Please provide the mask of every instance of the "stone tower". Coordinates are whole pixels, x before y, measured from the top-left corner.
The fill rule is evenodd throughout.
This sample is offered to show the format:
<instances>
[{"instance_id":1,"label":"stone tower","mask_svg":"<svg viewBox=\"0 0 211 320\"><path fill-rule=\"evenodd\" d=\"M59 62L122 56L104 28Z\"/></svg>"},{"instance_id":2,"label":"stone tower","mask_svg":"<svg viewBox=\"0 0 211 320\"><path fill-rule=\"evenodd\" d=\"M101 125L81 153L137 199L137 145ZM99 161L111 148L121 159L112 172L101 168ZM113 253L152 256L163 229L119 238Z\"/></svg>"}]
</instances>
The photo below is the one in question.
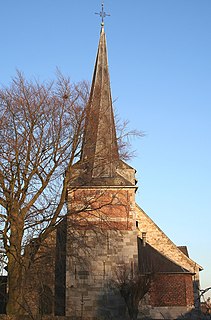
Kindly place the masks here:
<instances>
[{"instance_id":1,"label":"stone tower","mask_svg":"<svg viewBox=\"0 0 211 320\"><path fill-rule=\"evenodd\" d=\"M65 275L55 289L56 301L63 301L63 312L72 319L106 319L127 320L128 316L125 302L117 291L113 290L111 284L117 276L119 270L126 270L133 278L134 272L139 271L139 275L154 274L150 289L139 304L139 319L150 317L154 319L159 319L164 316L169 319L174 319L191 311L199 303L199 272L203 268L190 258L185 247L177 247L135 202L136 183L135 170L120 159L118 149L112 103L107 55L106 38L104 30L104 24L102 24L89 100L86 109L86 116L82 147L80 160L73 166L67 199L69 213L65 221L67 227L65 237L64 260L58 259L60 263L59 270L63 270ZM58 271L55 279L60 279L62 273Z\"/></svg>"},{"instance_id":2,"label":"stone tower","mask_svg":"<svg viewBox=\"0 0 211 320\"><path fill-rule=\"evenodd\" d=\"M137 264L138 253L137 248L137 240L135 204L135 193L136 189L135 170L120 159L118 150L111 95L107 55L106 38L103 24L102 24L98 49L89 99L87 106L81 158L74 166L68 194L68 203L70 214L67 220L67 225L72 229L75 224L78 230L74 230L74 240L71 233L67 232L67 261L66 284L66 315L83 317L83 319L97 319L104 315L112 316L116 319L125 319L125 308L122 299L111 293L110 284L120 266L126 266L132 270Z\"/></svg>"}]
</instances>

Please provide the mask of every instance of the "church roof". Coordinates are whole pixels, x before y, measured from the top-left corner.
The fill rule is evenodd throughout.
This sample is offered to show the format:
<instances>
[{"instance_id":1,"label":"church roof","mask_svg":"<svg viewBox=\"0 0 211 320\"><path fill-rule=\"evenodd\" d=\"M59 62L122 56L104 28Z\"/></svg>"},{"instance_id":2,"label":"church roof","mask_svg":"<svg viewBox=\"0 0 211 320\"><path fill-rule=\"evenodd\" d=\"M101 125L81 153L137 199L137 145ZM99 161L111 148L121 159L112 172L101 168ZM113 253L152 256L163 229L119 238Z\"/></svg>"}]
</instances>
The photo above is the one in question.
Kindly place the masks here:
<instances>
[{"instance_id":1,"label":"church roof","mask_svg":"<svg viewBox=\"0 0 211 320\"><path fill-rule=\"evenodd\" d=\"M81 158L82 162L88 162L89 166L92 171L92 177L109 177L113 176L114 166L115 163L119 158L113 112L108 64L106 40L106 36L104 30L104 26L102 26L93 77L89 99L87 107L86 119Z\"/></svg>"},{"instance_id":2,"label":"church roof","mask_svg":"<svg viewBox=\"0 0 211 320\"><path fill-rule=\"evenodd\" d=\"M189 257L187 250L184 246L180 247L176 246L168 237L144 211L136 203L136 218L139 223L139 228L138 226L139 234L141 238L142 232L146 232L147 243L152 247L170 260L192 273L195 273L197 269L200 271L204 269Z\"/></svg>"},{"instance_id":3,"label":"church roof","mask_svg":"<svg viewBox=\"0 0 211 320\"><path fill-rule=\"evenodd\" d=\"M139 262L139 266L141 273L150 273L154 272L163 273L187 273L192 274L188 270L184 268L180 265L176 263L160 252L154 248L148 243L147 242L144 246L143 244L143 240L142 239L138 237L138 242Z\"/></svg>"},{"instance_id":4,"label":"church roof","mask_svg":"<svg viewBox=\"0 0 211 320\"><path fill-rule=\"evenodd\" d=\"M102 24L98 48L89 99L86 108L86 113L85 126L80 160L73 167L77 173L70 183L75 185L110 186L134 186L136 183L135 176L135 170L120 159L118 149L112 102L107 52L106 37L104 29L104 24Z\"/></svg>"}]
</instances>

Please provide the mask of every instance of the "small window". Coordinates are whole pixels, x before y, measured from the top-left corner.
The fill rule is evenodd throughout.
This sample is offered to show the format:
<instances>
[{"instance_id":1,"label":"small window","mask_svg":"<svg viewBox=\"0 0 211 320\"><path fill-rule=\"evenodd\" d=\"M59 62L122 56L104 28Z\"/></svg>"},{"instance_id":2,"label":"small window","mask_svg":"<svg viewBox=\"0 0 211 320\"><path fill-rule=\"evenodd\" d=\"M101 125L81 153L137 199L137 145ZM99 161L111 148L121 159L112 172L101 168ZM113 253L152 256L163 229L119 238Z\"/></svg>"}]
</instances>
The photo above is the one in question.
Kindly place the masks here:
<instances>
[{"instance_id":1,"label":"small window","mask_svg":"<svg viewBox=\"0 0 211 320\"><path fill-rule=\"evenodd\" d=\"M83 271L78 271L78 275L80 279L88 279L89 273L89 271L85 270L81 270Z\"/></svg>"},{"instance_id":2,"label":"small window","mask_svg":"<svg viewBox=\"0 0 211 320\"><path fill-rule=\"evenodd\" d=\"M136 222L136 226L138 229L139 225L139 222L137 220Z\"/></svg>"}]
</instances>

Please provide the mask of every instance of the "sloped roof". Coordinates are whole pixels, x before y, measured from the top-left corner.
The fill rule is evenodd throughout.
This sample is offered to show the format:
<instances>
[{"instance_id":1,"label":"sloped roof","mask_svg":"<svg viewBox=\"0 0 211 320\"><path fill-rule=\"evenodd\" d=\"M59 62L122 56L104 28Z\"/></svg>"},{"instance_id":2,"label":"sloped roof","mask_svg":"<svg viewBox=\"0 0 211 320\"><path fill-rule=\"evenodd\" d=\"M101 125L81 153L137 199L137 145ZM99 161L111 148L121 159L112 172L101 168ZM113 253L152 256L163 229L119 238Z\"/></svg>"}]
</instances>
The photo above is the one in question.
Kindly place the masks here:
<instances>
[{"instance_id":1,"label":"sloped roof","mask_svg":"<svg viewBox=\"0 0 211 320\"><path fill-rule=\"evenodd\" d=\"M92 177L113 177L113 163L119 160L116 134L112 104L110 85L110 79L109 74L107 53L106 38L104 30L104 26L102 26L101 31L93 77L89 99L87 107L85 126L82 149L81 160L89 165L92 172Z\"/></svg>"},{"instance_id":2,"label":"sloped roof","mask_svg":"<svg viewBox=\"0 0 211 320\"><path fill-rule=\"evenodd\" d=\"M148 243L147 242L144 246L143 244L143 240L140 238L138 238L138 246L139 262L139 266L141 273L191 273L187 270L178 264L177 264L154 248Z\"/></svg>"},{"instance_id":3,"label":"sloped roof","mask_svg":"<svg viewBox=\"0 0 211 320\"><path fill-rule=\"evenodd\" d=\"M181 266L190 272L194 273L198 270L200 271L204 269L201 266L191 259L190 259L188 255L184 253L184 249L182 250L175 245L169 238L157 225L136 203L136 209L137 219L139 222L139 232L140 238L143 231L147 233L147 241L152 247L172 261Z\"/></svg>"},{"instance_id":4,"label":"sloped roof","mask_svg":"<svg viewBox=\"0 0 211 320\"><path fill-rule=\"evenodd\" d=\"M136 182L135 177L135 170L121 160L119 156L113 110L111 93L109 72L107 52L106 37L104 29L104 25L102 25L93 76L89 99L86 108L85 128L84 131L80 160L73 165L73 173L71 178L70 185L85 186L135 186Z\"/></svg>"}]
</instances>

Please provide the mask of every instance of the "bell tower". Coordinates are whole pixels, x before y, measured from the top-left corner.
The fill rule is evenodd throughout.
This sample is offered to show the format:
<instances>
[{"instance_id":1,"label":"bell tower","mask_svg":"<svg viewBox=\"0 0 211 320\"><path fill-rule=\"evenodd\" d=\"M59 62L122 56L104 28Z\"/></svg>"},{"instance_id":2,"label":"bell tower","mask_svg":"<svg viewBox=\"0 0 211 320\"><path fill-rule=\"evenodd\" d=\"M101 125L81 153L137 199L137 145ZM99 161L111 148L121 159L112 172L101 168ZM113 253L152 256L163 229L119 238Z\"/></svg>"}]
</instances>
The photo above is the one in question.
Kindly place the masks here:
<instances>
[{"instance_id":1,"label":"bell tower","mask_svg":"<svg viewBox=\"0 0 211 320\"><path fill-rule=\"evenodd\" d=\"M67 232L67 267L66 316L80 316L84 312L89 319L97 318L105 308L111 308L110 312L117 312L111 309L113 299L121 299L110 294L109 283L115 276L117 267L124 264L133 269L137 262L137 238L135 204L135 194L136 188L135 170L120 159L118 148L112 102L105 30L104 29L104 21L105 13L102 6L101 14L102 19L100 36L89 98L86 110L85 126L80 160L73 166L71 180L69 185L68 200L69 215L67 224L70 228ZM119 314L115 314L115 319L123 319L123 308ZM74 225L74 239L72 238Z\"/></svg>"}]
</instances>

